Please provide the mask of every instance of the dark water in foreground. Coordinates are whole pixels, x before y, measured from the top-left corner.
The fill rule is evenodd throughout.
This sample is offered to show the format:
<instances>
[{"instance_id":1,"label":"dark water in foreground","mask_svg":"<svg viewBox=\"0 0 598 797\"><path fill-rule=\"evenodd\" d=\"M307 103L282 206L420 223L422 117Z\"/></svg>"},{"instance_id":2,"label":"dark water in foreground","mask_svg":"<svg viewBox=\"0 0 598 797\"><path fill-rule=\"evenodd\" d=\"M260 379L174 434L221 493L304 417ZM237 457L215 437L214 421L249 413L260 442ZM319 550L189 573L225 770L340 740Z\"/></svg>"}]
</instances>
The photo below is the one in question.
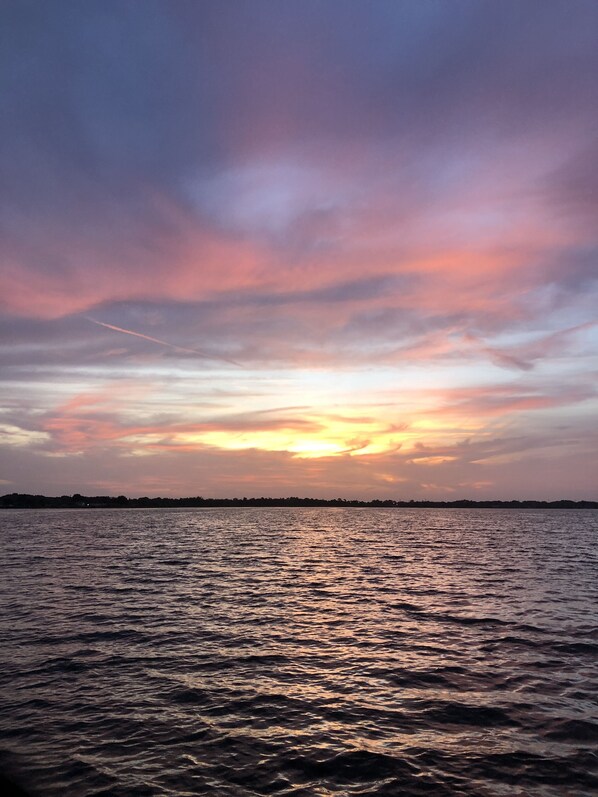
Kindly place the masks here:
<instances>
[{"instance_id":1,"label":"dark water in foreground","mask_svg":"<svg viewBox=\"0 0 598 797\"><path fill-rule=\"evenodd\" d=\"M1 589L0 764L37 795L363 795L593 795L598 793L598 578L597 511L259 509L78 511L3 511L0 516L3 575Z\"/></svg>"}]
</instances>

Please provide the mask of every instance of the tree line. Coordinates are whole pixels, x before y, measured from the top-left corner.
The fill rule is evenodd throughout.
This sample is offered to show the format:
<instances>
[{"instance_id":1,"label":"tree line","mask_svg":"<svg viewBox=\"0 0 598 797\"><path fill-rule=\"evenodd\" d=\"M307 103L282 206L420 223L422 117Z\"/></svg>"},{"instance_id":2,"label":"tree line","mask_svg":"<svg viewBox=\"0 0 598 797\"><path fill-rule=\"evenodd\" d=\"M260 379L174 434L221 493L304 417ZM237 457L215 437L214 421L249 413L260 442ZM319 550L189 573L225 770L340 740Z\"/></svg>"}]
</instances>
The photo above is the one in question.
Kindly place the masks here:
<instances>
[{"instance_id":1,"label":"tree line","mask_svg":"<svg viewBox=\"0 0 598 797\"><path fill-rule=\"evenodd\" d=\"M189 497L178 498L166 497L149 497L129 498L123 495L116 496L84 496L78 493L53 497L38 495L12 493L0 497L0 508L149 508L204 507L349 507L382 508L592 508L598 508L598 501L574 501L565 499L554 501L522 500L503 501L499 500L476 500L462 499L450 501L377 499L369 500L345 499L341 498L327 499L291 496L283 498L265 497L219 498Z\"/></svg>"}]
</instances>

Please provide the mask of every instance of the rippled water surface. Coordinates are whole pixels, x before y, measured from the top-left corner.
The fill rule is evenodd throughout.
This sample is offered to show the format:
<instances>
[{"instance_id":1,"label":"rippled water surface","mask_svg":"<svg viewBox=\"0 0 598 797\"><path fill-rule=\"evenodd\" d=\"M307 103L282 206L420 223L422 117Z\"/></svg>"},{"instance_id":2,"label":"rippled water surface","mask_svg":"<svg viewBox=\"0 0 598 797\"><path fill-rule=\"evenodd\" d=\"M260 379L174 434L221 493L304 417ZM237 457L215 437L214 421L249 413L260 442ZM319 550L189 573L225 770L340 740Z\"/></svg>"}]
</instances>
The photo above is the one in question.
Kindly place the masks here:
<instances>
[{"instance_id":1,"label":"rippled water surface","mask_svg":"<svg viewBox=\"0 0 598 797\"><path fill-rule=\"evenodd\" d=\"M598 579L597 556L598 511L291 509L188 510L6 510L0 513L3 576L1 585L0 766L34 795L336 795L594 795L598 793Z\"/></svg>"}]
</instances>

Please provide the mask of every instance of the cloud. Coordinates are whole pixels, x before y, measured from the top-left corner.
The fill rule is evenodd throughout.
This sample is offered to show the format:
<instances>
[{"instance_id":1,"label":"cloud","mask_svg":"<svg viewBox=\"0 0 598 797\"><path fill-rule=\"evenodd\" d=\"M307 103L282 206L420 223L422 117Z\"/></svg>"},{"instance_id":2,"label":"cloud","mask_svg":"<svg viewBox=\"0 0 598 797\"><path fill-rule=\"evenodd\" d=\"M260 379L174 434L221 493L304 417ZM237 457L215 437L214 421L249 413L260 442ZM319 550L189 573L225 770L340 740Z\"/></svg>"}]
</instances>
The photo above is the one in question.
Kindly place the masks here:
<instances>
[{"instance_id":1,"label":"cloud","mask_svg":"<svg viewBox=\"0 0 598 797\"><path fill-rule=\"evenodd\" d=\"M7 491L36 492L56 494L79 492L83 494L120 494L125 484L130 495L201 495L208 496L279 495L313 495L325 497L348 497L433 498L452 493L454 497L472 497L472 489L476 498L593 498L595 485L593 479L596 466L596 439L588 440L585 447L574 441L555 437L550 441L518 438L463 442L447 449L424 449L430 456L440 456L445 460L437 465L411 463L399 452L393 456L299 459L286 452L208 449L157 451L145 457L115 456L111 450L93 449L84 457L68 454L60 459L60 469L53 457L45 457L30 449L10 450L0 447L0 477L11 483Z\"/></svg>"},{"instance_id":2,"label":"cloud","mask_svg":"<svg viewBox=\"0 0 598 797\"><path fill-rule=\"evenodd\" d=\"M533 180L573 147L585 143L596 58L592 33L596 10L586 3L516 4L461 3L458 13L430 3L378 3L375 9L333 4L277 8L258 3L224 12L212 4L150 2L146 4L64 3L54 9L40 2L27 9L9 3L5 16L10 35L4 55L7 79L4 148L7 305L22 313L55 315L107 301L153 296L196 297L232 285L294 282L298 241L326 279L338 260L322 262L321 243L344 252L357 246L353 231L367 231L358 269L372 268L371 258L381 259L380 237L410 238L410 229L427 235L426 248L441 234L448 201L457 210L475 185L493 183L494 207L468 208L452 231L465 225L468 239L498 224L525 184L526 173ZM546 135L547 117L553 125L557 107L559 122L551 138ZM302 268L298 283L314 283L314 274Z\"/></svg>"},{"instance_id":3,"label":"cloud","mask_svg":"<svg viewBox=\"0 0 598 797\"><path fill-rule=\"evenodd\" d=\"M337 490L343 481L357 491L407 483L413 490L460 489L459 485L514 484L506 469L487 477L464 454L441 449L466 434L483 444L490 435L532 441L552 439L555 423L586 425L596 330L595 134L598 117L598 6L585 0L422 2L237 2L66 0L57 5L35 0L1 7L5 43L0 58L3 103L0 163L0 281L0 417L21 456L45 484L52 483L43 459L49 454L94 462L105 485L110 451L120 459L135 451L135 484L188 484L183 476L169 477L157 452L181 469L195 455L209 484L215 484L211 468L221 468L222 484L292 483ZM105 384L127 386L133 398L76 405L72 396L102 396ZM285 414L263 412L275 407L305 407ZM444 479L418 476L420 470L443 472Z\"/></svg>"}]
</instances>

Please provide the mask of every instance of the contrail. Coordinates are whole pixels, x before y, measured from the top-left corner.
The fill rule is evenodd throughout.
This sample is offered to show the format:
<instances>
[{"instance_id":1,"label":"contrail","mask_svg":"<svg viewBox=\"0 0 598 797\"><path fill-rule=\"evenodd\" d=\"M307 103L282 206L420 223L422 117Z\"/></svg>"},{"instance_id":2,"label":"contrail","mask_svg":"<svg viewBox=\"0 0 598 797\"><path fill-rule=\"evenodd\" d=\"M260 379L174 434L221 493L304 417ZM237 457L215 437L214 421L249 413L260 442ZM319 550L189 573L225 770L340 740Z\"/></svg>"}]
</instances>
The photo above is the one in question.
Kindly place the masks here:
<instances>
[{"instance_id":1,"label":"contrail","mask_svg":"<svg viewBox=\"0 0 598 797\"><path fill-rule=\"evenodd\" d=\"M102 322L90 317L84 317L90 322L108 329L140 338L178 351L197 355L206 359L222 361L242 368L242 365L234 360L222 357L211 355L201 351L173 344L163 340L137 332L110 324Z\"/></svg>"}]
</instances>

